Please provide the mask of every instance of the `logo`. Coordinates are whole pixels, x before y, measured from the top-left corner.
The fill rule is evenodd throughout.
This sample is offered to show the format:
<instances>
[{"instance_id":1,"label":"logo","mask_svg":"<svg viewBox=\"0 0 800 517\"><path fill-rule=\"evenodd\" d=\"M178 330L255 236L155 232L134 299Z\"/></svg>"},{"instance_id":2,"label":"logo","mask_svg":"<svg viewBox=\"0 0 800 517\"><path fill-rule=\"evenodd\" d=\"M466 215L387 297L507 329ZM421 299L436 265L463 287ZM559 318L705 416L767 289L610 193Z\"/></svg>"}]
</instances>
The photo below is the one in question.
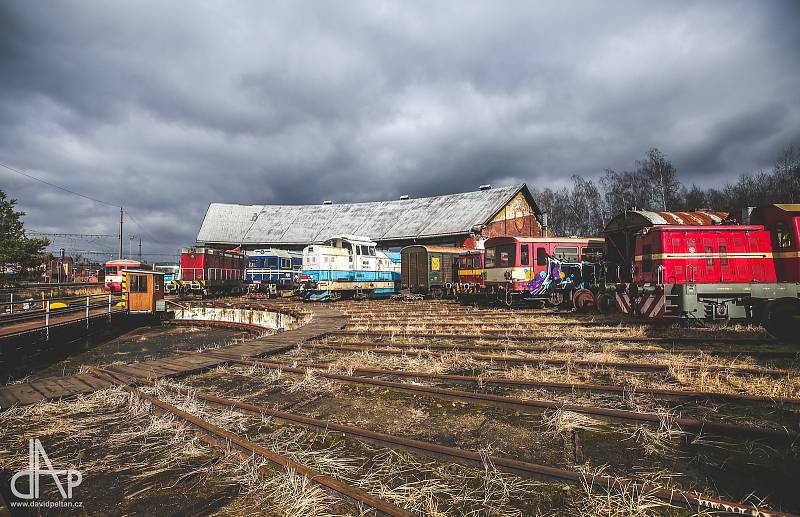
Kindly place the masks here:
<instances>
[{"instance_id":1,"label":"logo","mask_svg":"<svg viewBox=\"0 0 800 517\"><path fill-rule=\"evenodd\" d=\"M24 500L38 499L40 491L40 476L51 476L63 499L72 499L73 489L82 483L82 475L80 471L71 469L65 470L55 470L39 439L29 439L29 469L17 472L11 479L11 490L14 496ZM20 492L17 488L17 481L23 477L27 477L29 481L28 486L28 493ZM62 484L62 475L65 479Z\"/></svg>"}]
</instances>

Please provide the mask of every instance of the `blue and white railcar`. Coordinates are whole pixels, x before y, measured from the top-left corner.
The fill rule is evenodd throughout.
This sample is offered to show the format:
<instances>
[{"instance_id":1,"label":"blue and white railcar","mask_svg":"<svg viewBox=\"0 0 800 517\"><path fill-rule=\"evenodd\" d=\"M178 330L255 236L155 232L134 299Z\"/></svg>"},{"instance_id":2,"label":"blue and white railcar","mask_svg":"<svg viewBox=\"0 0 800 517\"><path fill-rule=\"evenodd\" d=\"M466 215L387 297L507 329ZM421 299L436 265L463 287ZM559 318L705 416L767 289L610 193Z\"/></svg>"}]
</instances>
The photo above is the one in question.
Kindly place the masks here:
<instances>
[{"instance_id":1,"label":"blue and white railcar","mask_svg":"<svg viewBox=\"0 0 800 517\"><path fill-rule=\"evenodd\" d=\"M281 249L269 248L267 249L259 249L248 252L248 262L245 274L246 281L250 283L251 290L273 292L295 289L302 269L303 257L301 252L283 250Z\"/></svg>"},{"instance_id":2,"label":"blue and white railcar","mask_svg":"<svg viewBox=\"0 0 800 517\"><path fill-rule=\"evenodd\" d=\"M399 253L388 252L377 249L377 244L364 237L344 235L329 240L321 245L307 246L303 252L302 296L307 300L323 301L350 298L386 298L395 293L400 277L400 260Z\"/></svg>"}]
</instances>

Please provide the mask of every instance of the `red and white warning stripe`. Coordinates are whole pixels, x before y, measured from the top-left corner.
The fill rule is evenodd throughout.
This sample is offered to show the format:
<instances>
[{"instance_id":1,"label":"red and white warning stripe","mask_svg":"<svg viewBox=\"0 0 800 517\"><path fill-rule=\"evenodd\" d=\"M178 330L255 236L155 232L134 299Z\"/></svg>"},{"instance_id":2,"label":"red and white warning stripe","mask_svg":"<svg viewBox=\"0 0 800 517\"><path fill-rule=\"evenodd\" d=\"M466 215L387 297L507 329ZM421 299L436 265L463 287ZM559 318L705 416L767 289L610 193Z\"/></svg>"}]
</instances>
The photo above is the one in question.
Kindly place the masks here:
<instances>
[{"instance_id":1,"label":"red and white warning stripe","mask_svg":"<svg viewBox=\"0 0 800 517\"><path fill-rule=\"evenodd\" d=\"M637 307L640 314L651 319L658 319L663 318L665 310L665 297L664 293L653 293L651 294L646 294L637 301Z\"/></svg>"},{"instance_id":2,"label":"red and white warning stripe","mask_svg":"<svg viewBox=\"0 0 800 517\"><path fill-rule=\"evenodd\" d=\"M630 300L628 294L625 292L615 292L615 301L618 311L624 314L630 313Z\"/></svg>"}]
</instances>

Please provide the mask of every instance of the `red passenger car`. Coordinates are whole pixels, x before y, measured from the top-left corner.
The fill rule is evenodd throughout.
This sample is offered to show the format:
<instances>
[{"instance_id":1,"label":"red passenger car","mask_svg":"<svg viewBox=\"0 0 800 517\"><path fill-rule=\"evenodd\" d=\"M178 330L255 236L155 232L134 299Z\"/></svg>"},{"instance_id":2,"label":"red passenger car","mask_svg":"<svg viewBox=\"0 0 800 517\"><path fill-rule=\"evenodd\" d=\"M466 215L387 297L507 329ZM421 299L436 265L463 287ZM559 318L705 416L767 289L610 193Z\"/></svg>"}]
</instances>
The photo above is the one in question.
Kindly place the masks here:
<instances>
[{"instance_id":1,"label":"red passenger car","mask_svg":"<svg viewBox=\"0 0 800 517\"><path fill-rule=\"evenodd\" d=\"M193 292L205 295L230 294L236 294L244 292L244 277L246 265L246 258L243 254L236 252L219 250L202 247L192 247L181 249L181 262L180 277L177 283L181 292Z\"/></svg>"},{"instance_id":2,"label":"red passenger car","mask_svg":"<svg viewBox=\"0 0 800 517\"><path fill-rule=\"evenodd\" d=\"M551 296L552 264L578 264L584 261L598 262L604 254L604 246L603 239L597 238L575 237L563 238L554 237L538 238L514 237L494 237L485 242L485 292L490 299L497 299L502 305L510 306L517 302L547 300ZM575 279L575 283L570 290L583 288L581 279ZM570 277L561 276L557 281L570 280ZM562 271L556 267L556 275Z\"/></svg>"}]
</instances>

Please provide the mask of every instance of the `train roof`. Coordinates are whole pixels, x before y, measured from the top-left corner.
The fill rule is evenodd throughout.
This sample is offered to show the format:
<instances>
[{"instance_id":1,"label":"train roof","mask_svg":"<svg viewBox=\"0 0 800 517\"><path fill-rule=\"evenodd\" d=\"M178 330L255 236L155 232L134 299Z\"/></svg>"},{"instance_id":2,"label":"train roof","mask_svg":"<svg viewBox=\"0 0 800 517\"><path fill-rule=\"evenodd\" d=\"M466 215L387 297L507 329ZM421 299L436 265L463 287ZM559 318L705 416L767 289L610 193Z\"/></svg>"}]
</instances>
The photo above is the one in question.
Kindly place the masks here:
<instances>
[{"instance_id":1,"label":"train roof","mask_svg":"<svg viewBox=\"0 0 800 517\"><path fill-rule=\"evenodd\" d=\"M141 261L136 260L132 259L113 259L115 260L110 260L104 263L106 266L113 265L140 265Z\"/></svg>"},{"instance_id":2,"label":"train roof","mask_svg":"<svg viewBox=\"0 0 800 517\"><path fill-rule=\"evenodd\" d=\"M573 243L589 243L593 242L602 243L605 239L602 237L581 237L577 236L563 237L527 237L505 236L499 236L488 239L484 244L484 246L491 243L488 241L507 241L511 240L523 242L542 243L575 244Z\"/></svg>"},{"instance_id":3,"label":"train roof","mask_svg":"<svg viewBox=\"0 0 800 517\"><path fill-rule=\"evenodd\" d=\"M268 248L266 249L258 249L248 252L248 256L276 256L282 258L295 258L302 257L302 252L294 251L290 251L281 249L273 248Z\"/></svg>"},{"instance_id":4,"label":"train roof","mask_svg":"<svg viewBox=\"0 0 800 517\"><path fill-rule=\"evenodd\" d=\"M344 234L365 236L374 241L397 241L467 235L489 223L517 194L522 193L536 214L540 213L527 186L523 183L511 186L424 198L358 203L309 205L246 205L215 203L210 204L197 237L198 242L219 244L234 243L248 245L304 245L323 242L335 236Z\"/></svg>"},{"instance_id":5,"label":"train roof","mask_svg":"<svg viewBox=\"0 0 800 517\"><path fill-rule=\"evenodd\" d=\"M413 248L425 248L428 252L447 253L460 253L464 252L468 248L460 247L448 247L444 246L422 245L411 245L403 248L403 250Z\"/></svg>"},{"instance_id":6,"label":"train roof","mask_svg":"<svg viewBox=\"0 0 800 517\"><path fill-rule=\"evenodd\" d=\"M627 230L636 230L650 226L672 225L701 226L720 225L728 216L728 212L706 211L673 212L657 211L631 210L612 218L606 226L604 232L606 234Z\"/></svg>"}]
</instances>

